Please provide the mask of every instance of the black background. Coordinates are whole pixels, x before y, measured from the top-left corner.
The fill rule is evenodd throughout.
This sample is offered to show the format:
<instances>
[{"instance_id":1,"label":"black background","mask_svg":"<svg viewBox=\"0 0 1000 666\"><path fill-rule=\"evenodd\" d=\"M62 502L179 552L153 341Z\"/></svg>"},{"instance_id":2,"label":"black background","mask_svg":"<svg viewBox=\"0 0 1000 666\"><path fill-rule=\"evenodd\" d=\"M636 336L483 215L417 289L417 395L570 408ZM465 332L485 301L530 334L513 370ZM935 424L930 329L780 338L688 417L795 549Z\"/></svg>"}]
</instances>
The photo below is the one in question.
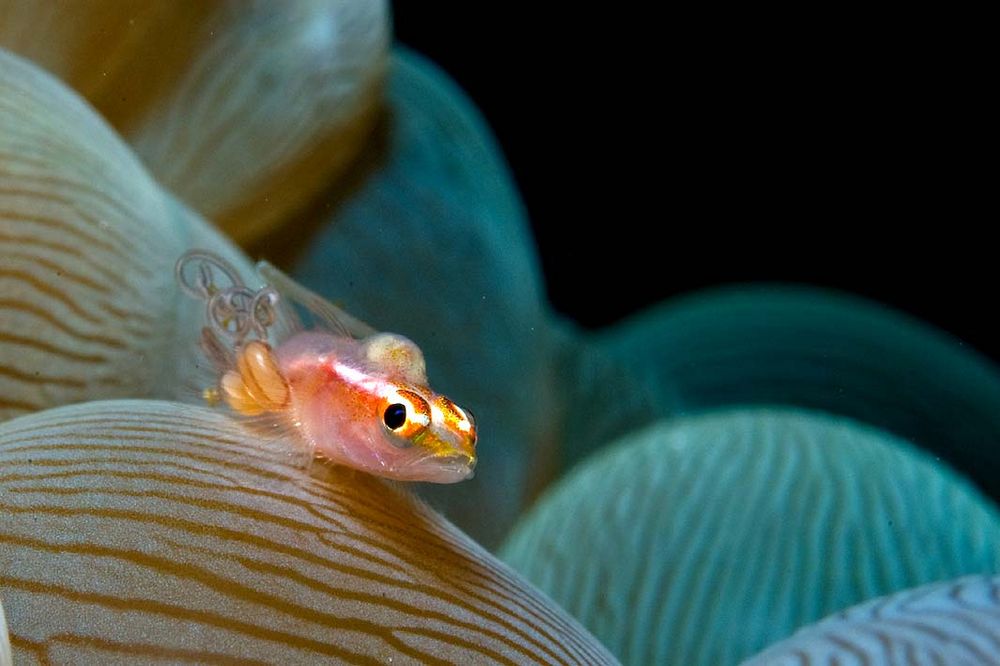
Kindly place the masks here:
<instances>
[{"instance_id":1,"label":"black background","mask_svg":"<svg viewBox=\"0 0 1000 666\"><path fill-rule=\"evenodd\" d=\"M773 281L815 284L853 292L905 310L962 338L1000 361L1000 325L997 321L997 242L991 238L998 214L987 192L987 164L996 161L986 143L986 87L976 75L977 45L908 26L904 17L732 14L655 16L625 2L592 11L513 3L402 2L394 4L396 38L437 62L467 91L495 131L524 198L535 233L551 301L556 308L589 328L603 326L656 301L701 288L736 282Z\"/></svg>"}]
</instances>

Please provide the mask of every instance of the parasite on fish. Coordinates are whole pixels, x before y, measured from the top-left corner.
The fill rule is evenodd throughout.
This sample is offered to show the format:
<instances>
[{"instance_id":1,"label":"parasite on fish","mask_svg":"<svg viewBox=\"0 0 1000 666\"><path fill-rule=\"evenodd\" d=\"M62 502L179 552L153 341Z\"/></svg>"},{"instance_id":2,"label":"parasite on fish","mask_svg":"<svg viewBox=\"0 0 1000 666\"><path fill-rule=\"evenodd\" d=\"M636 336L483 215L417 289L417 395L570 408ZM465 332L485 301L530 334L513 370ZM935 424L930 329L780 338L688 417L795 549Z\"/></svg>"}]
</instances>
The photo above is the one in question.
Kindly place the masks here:
<instances>
[{"instance_id":1,"label":"parasite on fish","mask_svg":"<svg viewBox=\"0 0 1000 666\"><path fill-rule=\"evenodd\" d=\"M175 270L178 283L185 293L205 303L200 345L215 371L201 396L209 405L225 405L239 417L262 420L313 455L376 475L398 480L451 483L471 478L476 461L476 426L471 413L429 387L423 354L414 342L398 334L376 332L295 282L265 261L256 266L265 286L255 290L244 284L236 270L222 258L208 251L192 250L179 257ZM300 306L314 321L308 329L300 321L292 304Z\"/></svg>"}]
</instances>

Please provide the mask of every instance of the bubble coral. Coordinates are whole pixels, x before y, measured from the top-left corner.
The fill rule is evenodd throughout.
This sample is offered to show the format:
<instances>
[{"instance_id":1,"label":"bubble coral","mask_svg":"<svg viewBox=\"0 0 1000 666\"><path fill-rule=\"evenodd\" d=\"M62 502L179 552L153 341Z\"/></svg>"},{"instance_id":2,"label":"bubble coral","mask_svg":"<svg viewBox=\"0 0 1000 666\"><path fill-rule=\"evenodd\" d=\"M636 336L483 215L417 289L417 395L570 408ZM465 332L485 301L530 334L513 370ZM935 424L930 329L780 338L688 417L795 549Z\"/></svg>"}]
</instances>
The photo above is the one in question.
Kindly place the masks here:
<instances>
[{"instance_id":1,"label":"bubble coral","mask_svg":"<svg viewBox=\"0 0 1000 666\"><path fill-rule=\"evenodd\" d=\"M809 290L746 290L688 298L596 335L583 334L550 313L517 192L482 119L452 83L424 59L389 44L385 2L5 4L0 42L52 70L106 116L107 124L77 95L20 58L0 53L0 456L0 588L18 658L133 660L148 652L195 659L279 661L323 655L344 660L430 659L606 663L615 660L564 611L406 492L343 469L296 470L218 413L170 402L196 381L198 312L171 281L173 260L193 246L222 255L251 286L256 278L245 255L201 217L212 218L232 238L264 248L298 279L374 325L410 336L424 349L434 382L472 407L480 427L480 472L473 482L426 496L485 546L496 546L534 493L584 456L625 437L571 475L526 516L504 550L511 562L550 591L624 660L675 658L691 664L740 659L838 607L940 577L995 573L996 510L949 469L915 450L921 446L959 464L987 488L996 475L1000 380L988 363L914 323L857 301ZM829 412L774 409L775 403Z\"/></svg>"},{"instance_id":2,"label":"bubble coral","mask_svg":"<svg viewBox=\"0 0 1000 666\"><path fill-rule=\"evenodd\" d=\"M316 465L311 476L276 452L262 448L219 412L170 402L105 400L49 410L0 423L0 584L10 616L13 647L19 660L75 663L158 657L199 662L282 663L327 659L353 663L383 663L397 659L427 663L613 663L613 659L571 618L413 496L373 477L338 467Z\"/></svg>"},{"instance_id":3,"label":"bubble coral","mask_svg":"<svg viewBox=\"0 0 1000 666\"><path fill-rule=\"evenodd\" d=\"M583 628L518 576L404 491L359 474L316 466L317 479L272 457L227 416L174 402L101 402L110 398L175 398L188 390L198 374L196 344L200 312L173 283L173 262L186 248L203 247L226 258L250 285L255 279L246 257L188 206L203 206L194 193L183 203L145 171L159 169L147 153L144 164L89 105L49 75L17 56L0 51L0 235L5 259L0 271L0 457L0 583L12 645L19 660L128 660L161 654L177 659L272 661L321 656L364 662L415 658L550 663L611 663L615 661ZM231 160L213 172L238 175L246 152L205 150L204 159ZM222 117L219 131L237 143L241 123L262 134L260 127ZM235 82L255 88L254 67L231 72ZM235 33L252 42L260 17ZM300 3L296 8L341 7L345 3ZM260 184L250 180L241 186L253 192ZM281 182L297 180L282 170Z\"/></svg>"},{"instance_id":4,"label":"bubble coral","mask_svg":"<svg viewBox=\"0 0 1000 666\"><path fill-rule=\"evenodd\" d=\"M3 607L2 600L0 600L0 666L10 666L13 662L5 613Z\"/></svg>"},{"instance_id":5,"label":"bubble coral","mask_svg":"<svg viewBox=\"0 0 1000 666\"><path fill-rule=\"evenodd\" d=\"M971 576L909 589L855 606L800 630L792 637L775 645L745 662L742 666L807 666L815 664L863 662L877 664L957 664L967 665L996 663L1000 647L997 637L1000 625L1000 578L985 576Z\"/></svg>"},{"instance_id":6,"label":"bubble coral","mask_svg":"<svg viewBox=\"0 0 1000 666\"><path fill-rule=\"evenodd\" d=\"M624 663L707 664L737 663L798 628L842 608L895 590L1000 568L1000 524L997 509L966 482L902 440L845 418L785 408L740 408L667 421L629 435L588 460L554 486L518 524L501 551L502 557L587 625Z\"/></svg>"},{"instance_id":7,"label":"bubble coral","mask_svg":"<svg viewBox=\"0 0 1000 666\"><path fill-rule=\"evenodd\" d=\"M282 3L221 1L182 3L170 1L73 3L54 5L9 0L1 3L0 45L42 66L84 97L127 142L159 183L243 244L261 238L291 219L331 182L343 174L366 145L377 119L389 37L388 5L385 1L300 0Z\"/></svg>"}]
</instances>

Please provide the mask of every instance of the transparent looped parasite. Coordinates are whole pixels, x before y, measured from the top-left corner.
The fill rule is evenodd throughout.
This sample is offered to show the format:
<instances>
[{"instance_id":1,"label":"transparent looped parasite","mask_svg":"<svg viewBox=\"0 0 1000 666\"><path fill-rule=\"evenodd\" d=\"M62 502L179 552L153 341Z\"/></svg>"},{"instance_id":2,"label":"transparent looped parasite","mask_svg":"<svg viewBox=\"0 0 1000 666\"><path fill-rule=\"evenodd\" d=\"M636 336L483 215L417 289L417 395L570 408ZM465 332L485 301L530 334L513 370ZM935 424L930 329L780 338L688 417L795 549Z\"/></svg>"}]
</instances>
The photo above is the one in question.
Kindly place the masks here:
<instances>
[{"instance_id":1,"label":"transparent looped parasite","mask_svg":"<svg viewBox=\"0 0 1000 666\"><path fill-rule=\"evenodd\" d=\"M217 333L237 343L242 342L252 332L261 340L267 340L267 329L276 322L276 306L279 296L276 290L268 286L255 291L245 285L232 265L216 255L207 252L191 251L184 254L177 262L175 272L178 283L186 294L206 302L206 320Z\"/></svg>"}]
</instances>

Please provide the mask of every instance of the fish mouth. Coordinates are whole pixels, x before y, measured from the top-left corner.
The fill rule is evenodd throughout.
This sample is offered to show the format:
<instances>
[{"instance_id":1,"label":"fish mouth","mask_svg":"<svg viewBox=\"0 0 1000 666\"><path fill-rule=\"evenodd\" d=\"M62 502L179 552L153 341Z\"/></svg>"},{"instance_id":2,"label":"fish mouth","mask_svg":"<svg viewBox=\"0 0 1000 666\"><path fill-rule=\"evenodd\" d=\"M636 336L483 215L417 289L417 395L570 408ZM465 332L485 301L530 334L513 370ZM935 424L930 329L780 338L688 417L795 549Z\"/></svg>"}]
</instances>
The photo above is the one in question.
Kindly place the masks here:
<instances>
[{"instance_id":1,"label":"fish mouth","mask_svg":"<svg viewBox=\"0 0 1000 666\"><path fill-rule=\"evenodd\" d=\"M477 461L476 457L463 454L457 454L441 457L436 457L433 459L435 464L440 467L448 470L457 474L464 472L467 475L462 478L472 478Z\"/></svg>"},{"instance_id":2,"label":"fish mouth","mask_svg":"<svg viewBox=\"0 0 1000 666\"><path fill-rule=\"evenodd\" d=\"M424 480L439 483L453 483L473 478L477 460L475 456L459 453L444 455L430 455L420 459L415 467L423 470L420 474Z\"/></svg>"},{"instance_id":3,"label":"fish mouth","mask_svg":"<svg viewBox=\"0 0 1000 666\"><path fill-rule=\"evenodd\" d=\"M464 454L455 454L441 457L436 457L435 460L441 464L447 466L456 466L467 467L471 469L475 467L477 460L476 456L471 456Z\"/></svg>"}]
</instances>

